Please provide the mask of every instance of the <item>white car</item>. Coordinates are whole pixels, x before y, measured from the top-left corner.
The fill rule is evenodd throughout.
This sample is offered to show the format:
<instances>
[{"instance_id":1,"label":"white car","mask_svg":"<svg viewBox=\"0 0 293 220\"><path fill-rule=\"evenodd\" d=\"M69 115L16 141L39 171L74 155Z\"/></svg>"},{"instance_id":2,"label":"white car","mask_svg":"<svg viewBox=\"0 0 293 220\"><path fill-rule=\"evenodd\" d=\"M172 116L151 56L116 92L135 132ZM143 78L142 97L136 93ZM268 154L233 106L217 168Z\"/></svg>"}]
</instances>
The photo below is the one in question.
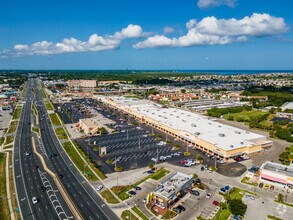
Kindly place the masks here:
<instances>
[{"instance_id":1,"label":"white car","mask_svg":"<svg viewBox=\"0 0 293 220\"><path fill-rule=\"evenodd\" d=\"M159 161L155 158L150 159L156 163Z\"/></svg>"},{"instance_id":2,"label":"white car","mask_svg":"<svg viewBox=\"0 0 293 220\"><path fill-rule=\"evenodd\" d=\"M30 155L30 152L26 152L25 155L28 156Z\"/></svg>"},{"instance_id":3,"label":"white car","mask_svg":"<svg viewBox=\"0 0 293 220\"><path fill-rule=\"evenodd\" d=\"M212 194L211 193L207 193L206 198L209 198L207 199L211 198Z\"/></svg>"},{"instance_id":4,"label":"white car","mask_svg":"<svg viewBox=\"0 0 293 220\"><path fill-rule=\"evenodd\" d=\"M32 200L33 204L37 204L38 203L38 199L35 197L33 197Z\"/></svg>"},{"instance_id":5,"label":"white car","mask_svg":"<svg viewBox=\"0 0 293 220\"><path fill-rule=\"evenodd\" d=\"M103 189L103 185L99 185L97 188L97 191L99 191Z\"/></svg>"},{"instance_id":6,"label":"white car","mask_svg":"<svg viewBox=\"0 0 293 220\"><path fill-rule=\"evenodd\" d=\"M159 160L160 158L160 161L165 161L166 159L166 157L164 156L160 156Z\"/></svg>"}]
</instances>

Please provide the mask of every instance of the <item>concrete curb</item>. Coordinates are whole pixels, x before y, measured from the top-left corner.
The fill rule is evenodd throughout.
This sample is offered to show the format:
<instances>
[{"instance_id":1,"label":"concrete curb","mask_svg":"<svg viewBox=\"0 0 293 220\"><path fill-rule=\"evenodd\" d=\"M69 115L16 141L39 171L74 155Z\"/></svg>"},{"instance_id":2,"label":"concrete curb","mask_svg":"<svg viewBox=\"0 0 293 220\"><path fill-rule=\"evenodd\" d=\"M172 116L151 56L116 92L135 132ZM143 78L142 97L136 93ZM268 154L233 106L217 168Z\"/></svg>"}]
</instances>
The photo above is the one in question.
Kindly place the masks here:
<instances>
[{"instance_id":1,"label":"concrete curb","mask_svg":"<svg viewBox=\"0 0 293 220\"><path fill-rule=\"evenodd\" d=\"M14 210L13 210L11 198L10 192L9 171L9 154L10 156L9 152L6 152L6 186L7 198L10 212L10 216L11 220L15 220Z\"/></svg>"}]
</instances>

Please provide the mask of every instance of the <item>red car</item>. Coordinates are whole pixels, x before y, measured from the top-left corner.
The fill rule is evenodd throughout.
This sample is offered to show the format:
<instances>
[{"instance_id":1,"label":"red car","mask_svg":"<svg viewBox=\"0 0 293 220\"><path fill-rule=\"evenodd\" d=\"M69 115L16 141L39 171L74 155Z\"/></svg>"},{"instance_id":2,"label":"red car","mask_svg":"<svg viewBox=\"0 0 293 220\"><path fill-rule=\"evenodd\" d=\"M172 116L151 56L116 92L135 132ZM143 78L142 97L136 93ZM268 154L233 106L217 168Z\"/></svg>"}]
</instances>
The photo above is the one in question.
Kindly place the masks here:
<instances>
[{"instance_id":1,"label":"red car","mask_svg":"<svg viewBox=\"0 0 293 220\"><path fill-rule=\"evenodd\" d=\"M181 164L183 165L187 163L187 161L185 160L181 160L180 163Z\"/></svg>"},{"instance_id":2,"label":"red car","mask_svg":"<svg viewBox=\"0 0 293 220\"><path fill-rule=\"evenodd\" d=\"M220 203L216 201L212 201L214 202L211 204L217 205L215 206L220 206Z\"/></svg>"}]
</instances>

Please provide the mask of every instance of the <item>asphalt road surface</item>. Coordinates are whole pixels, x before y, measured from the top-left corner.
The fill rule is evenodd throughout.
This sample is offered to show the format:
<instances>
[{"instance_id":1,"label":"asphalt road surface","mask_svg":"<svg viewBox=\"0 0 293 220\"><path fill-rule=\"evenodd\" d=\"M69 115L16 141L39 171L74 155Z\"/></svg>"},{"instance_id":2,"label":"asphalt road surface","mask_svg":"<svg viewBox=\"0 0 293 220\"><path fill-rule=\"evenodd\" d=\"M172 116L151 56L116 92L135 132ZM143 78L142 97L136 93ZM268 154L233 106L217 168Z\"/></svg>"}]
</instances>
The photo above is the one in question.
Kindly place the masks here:
<instances>
[{"instance_id":1,"label":"asphalt road surface","mask_svg":"<svg viewBox=\"0 0 293 220\"><path fill-rule=\"evenodd\" d=\"M59 219L67 219L72 215L63 199L57 189L52 178L45 172L39 160L32 150L31 133L31 102L32 98L31 85L31 80L29 79L28 83L25 103L21 115L19 124L16 135L14 149L14 176L16 187L17 196L20 208L22 219L30 219L34 220L45 219L50 219L54 220ZM32 198L35 197L39 200L37 204L33 204ZM45 191L40 190L42 186L46 187ZM59 206L55 207L58 202ZM25 154L29 152L29 156ZM35 165L39 167L37 169Z\"/></svg>"},{"instance_id":2,"label":"asphalt road surface","mask_svg":"<svg viewBox=\"0 0 293 220\"><path fill-rule=\"evenodd\" d=\"M60 179L64 187L84 219L107 219L112 220L119 219L115 214L104 202L95 191L95 189L90 185L73 165L71 161L67 155L64 151L57 138L54 132L51 124L40 93L40 92L35 79L34 85L36 92L36 106L39 114L39 118L40 124L42 141L45 149L48 153L52 153L57 155L49 159L53 162L49 163L49 164L53 171L64 176Z\"/></svg>"}]
</instances>

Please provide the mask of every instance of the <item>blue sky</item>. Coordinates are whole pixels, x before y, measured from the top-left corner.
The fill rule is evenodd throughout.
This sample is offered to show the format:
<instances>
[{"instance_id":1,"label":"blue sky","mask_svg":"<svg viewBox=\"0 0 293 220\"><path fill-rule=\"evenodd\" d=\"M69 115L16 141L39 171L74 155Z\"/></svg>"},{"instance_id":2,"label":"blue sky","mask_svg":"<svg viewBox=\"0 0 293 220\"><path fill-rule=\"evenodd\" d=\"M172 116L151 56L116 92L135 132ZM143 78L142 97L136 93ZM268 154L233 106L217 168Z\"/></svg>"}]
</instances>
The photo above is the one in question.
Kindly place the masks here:
<instances>
[{"instance_id":1,"label":"blue sky","mask_svg":"<svg viewBox=\"0 0 293 220\"><path fill-rule=\"evenodd\" d=\"M197 70L208 69L230 70L243 69L293 69L293 36L292 32L293 20L292 10L293 4L292 0L139 0L109 0L105 1L91 0L52 0L48 1L32 0L16 0L2 2L0 10L0 69L193 69Z\"/></svg>"}]
</instances>

